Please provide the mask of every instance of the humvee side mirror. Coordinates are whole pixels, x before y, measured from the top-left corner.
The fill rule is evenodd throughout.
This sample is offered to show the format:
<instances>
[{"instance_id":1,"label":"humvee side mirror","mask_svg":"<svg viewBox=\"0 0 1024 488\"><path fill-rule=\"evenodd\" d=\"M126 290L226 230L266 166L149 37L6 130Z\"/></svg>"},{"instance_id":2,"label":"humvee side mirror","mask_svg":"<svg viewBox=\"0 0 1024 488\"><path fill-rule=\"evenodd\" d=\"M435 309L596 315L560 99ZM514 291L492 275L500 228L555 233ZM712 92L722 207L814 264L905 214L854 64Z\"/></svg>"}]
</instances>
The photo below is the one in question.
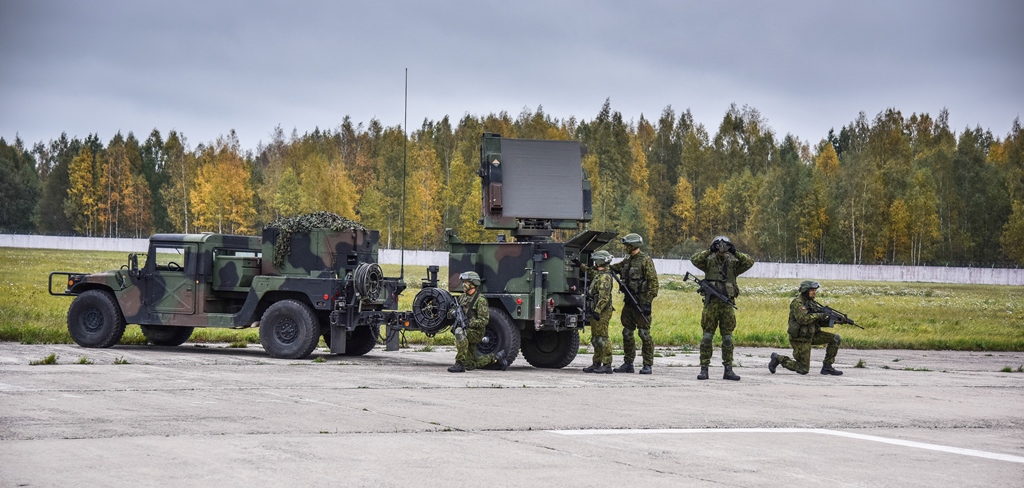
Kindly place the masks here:
<instances>
[{"instance_id":1,"label":"humvee side mirror","mask_svg":"<svg viewBox=\"0 0 1024 488\"><path fill-rule=\"evenodd\" d=\"M138 261L138 255L135 253L130 253L128 259L129 257L129 270L131 277L138 278L140 274L139 270Z\"/></svg>"}]
</instances>

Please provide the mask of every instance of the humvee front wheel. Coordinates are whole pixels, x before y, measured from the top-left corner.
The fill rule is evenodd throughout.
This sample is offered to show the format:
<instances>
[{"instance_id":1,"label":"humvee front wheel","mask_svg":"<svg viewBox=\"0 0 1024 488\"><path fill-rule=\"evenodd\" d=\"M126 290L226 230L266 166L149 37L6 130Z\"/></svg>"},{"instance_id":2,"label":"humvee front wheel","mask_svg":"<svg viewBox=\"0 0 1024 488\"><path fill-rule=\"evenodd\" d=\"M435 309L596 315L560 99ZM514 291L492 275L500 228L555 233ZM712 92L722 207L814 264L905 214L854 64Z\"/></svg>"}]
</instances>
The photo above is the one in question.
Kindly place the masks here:
<instances>
[{"instance_id":1,"label":"humvee front wheel","mask_svg":"<svg viewBox=\"0 0 1024 488\"><path fill-rule=\"evenodd\" d=\"M90 348L105 348L110 347L119 342L124 332L126 323L122 313L113 295L103 290L89 290L76 297L69 308L68 315L68 330L73 340L80 346Z\"/></svg>"},{"instance_id":2,"label":"humvee front wheel","mask_svg":"<svg viewBox=\"0 0 1024 488\"><path fill-rule=\"evenodd\" d=\"M565 330L560 332L550 331L536 331L532 338L523 341L522 350L524 358L534 367L559 369L569 365L577 355L579 348L579 335L577 330Z\"/></svg>"},{"instance_id":3,"label":"humvee front wheel","mask_svg":"<svg viewBox=\"0 0 1024 488\"><path fill-rule=\"evenodd\" d=\"M194 331L194 327L167 326L159 325L141 325L140 327L143 334L149 343L158 346L167 346L172 347L181 345L188 340Z\"/></svg>"},{"instance_id":4,"label":"humvee front wheel","mask_svg":"<svg viewBox=\"0 0 1024 488\"><path fill-rule=\"evenodd\" d=\"M298 359L308 357L317 346L320 336L320 326L315 315L305 303L289 299L272 304L263 315L260 324L260 341L267 353L276 358L291 359Z\"/></svg>"},{"instance_id":5,"label":"humvee front wheel","mask_svg":"<svg viewBox=\"0 0 1024 488\"><path fill-rule=\"evenodd\" d=\"M499 351L504 350L508 364L512 364L518 355L520 344L520 332L508 314L502 309L491 306L489 310L490 319L486 327L484 337L477 347L477 355L495 354ZM487 369L500 369L498 364L487 365Z\"/></svg>"}]
</instances>

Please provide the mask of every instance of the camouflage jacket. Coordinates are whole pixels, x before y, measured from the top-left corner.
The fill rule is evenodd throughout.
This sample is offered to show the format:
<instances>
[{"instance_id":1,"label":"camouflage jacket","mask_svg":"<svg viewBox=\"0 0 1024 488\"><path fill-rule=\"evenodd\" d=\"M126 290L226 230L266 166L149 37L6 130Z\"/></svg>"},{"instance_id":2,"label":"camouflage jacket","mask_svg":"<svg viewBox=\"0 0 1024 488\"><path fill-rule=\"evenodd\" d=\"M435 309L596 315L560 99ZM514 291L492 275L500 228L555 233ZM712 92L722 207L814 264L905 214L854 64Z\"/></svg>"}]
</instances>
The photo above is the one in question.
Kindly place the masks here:
<instances>
[{"instance_id":1,"label":"camouflage jacket","mask_svg":"<svg viewBox=\"0 0 1024 488\"><path fill-rule=\"evenodd\" d=\"M754 259L743 253L737 252L735 256L729 253L722 254L714 253L706 249L693 254L690 259L693 266L704 272L707 280L719 291L725 294L730 298L734 298L739 295L739 289L736 280L737 276L749 270L755 263Z\"/></svg>"},{"instance_id":2,"label":"camouflage jacket","mask_svg":"<svg viewBox=\"0 0 1024 488\"><path fill-rule=\"evenodd\" d=\"M623 260L610 266L611 271L619 274L620 278L629 290L641 304L650 304L658 294L659 288L658 276L652 259L641 250L635 254L630 254Z\"/></svg>"},{"instance_id":3,"label":"camouflage jacket","mask_svg":"<svg viewBox=\"0 0 1024 488\"><path fill-rule=\"evenodd\" d=\"M815 312L816 308L816 302L805 295L801 294L795 298L790 304L790 308L788 328L788 333L792 339L811 339L820 329L823 323L827 324L827 319L824 314Z\"/></svg>"},{"instance_id":4,"label":"camouflage jacket","mask_svg":"<svg viewBox=\"0 0 1024 488\"><path fill-rule=\"evenodd\" d=\"M589 285L588 294L588 302L592 311L601 314L612 311L612 301L613 279L609 271L597 271Z\"/></svg>"},{"instance_id":5,"label":"camouflage jacket","mask_svg":"<svg viewBox=\"0 0 1024 488\"><path fill-rule=\"evenodd\" d=\"M472 299L479 294L479 290L473 294L463 293L458 299L459 305L463 310L467 317L469 329L483 331L489 321L489 308L487 299L482 296L473 303ZM469 308L471 303L473 304L472 310Z\"/></svg>"}]
</instances>

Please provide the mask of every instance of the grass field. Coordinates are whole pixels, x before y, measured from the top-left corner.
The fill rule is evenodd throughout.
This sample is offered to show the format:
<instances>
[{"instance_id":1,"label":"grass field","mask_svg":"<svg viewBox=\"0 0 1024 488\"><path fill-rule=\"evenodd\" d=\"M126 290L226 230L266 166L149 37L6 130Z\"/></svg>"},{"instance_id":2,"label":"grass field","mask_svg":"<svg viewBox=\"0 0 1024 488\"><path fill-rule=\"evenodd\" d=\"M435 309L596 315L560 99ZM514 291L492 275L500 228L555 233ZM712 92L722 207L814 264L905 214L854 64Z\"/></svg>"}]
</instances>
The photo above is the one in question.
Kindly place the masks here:
<instances>
[{"instance_id":1,"label":"grass field","mask_svg":"<svg viewBox=\"0 0 1024 488\"><path fill-rule=\"evenodd\" d=\"M843 335L843 348L1008 351L1024 351L1024 287L917 283L845 282L823 282L818 300L845 312L867 330L838 325L836 332ZM48 272L53 271L93 272L117 268L127 262L127 253L66 251L0 248L0 340L30 343L71 343L66 327L66 314L72 298L50 296L46 289ZM800 280L741 279L739 283L742 292L738 300L736 343L742 346L788 347L787 328L788 306ZM653 336L657 345L695 348L700 338L701 303L693 283L684 283L680 276L661 276L661 293L654 303ZM259 343L257 329L236 330L196 329L191 342ZM425 267L407 266L405 277L411 288L403 294L400 309L409 309L421 278L425 276ZM412 344L452 344L450 333L431 338L411 332L405 339ZM141 344L145 341L138 326L129 326L121 342ZM612 342L621 348L620 324L616 313L611 326ZM398 276L398 265L383 265L386 275ZM615 307L622 309L622 296L617 293ZM589 344L589 333L583 333L581 344ZM439 274L446 277L446 268Z\"/></svg>"}]
</instances>

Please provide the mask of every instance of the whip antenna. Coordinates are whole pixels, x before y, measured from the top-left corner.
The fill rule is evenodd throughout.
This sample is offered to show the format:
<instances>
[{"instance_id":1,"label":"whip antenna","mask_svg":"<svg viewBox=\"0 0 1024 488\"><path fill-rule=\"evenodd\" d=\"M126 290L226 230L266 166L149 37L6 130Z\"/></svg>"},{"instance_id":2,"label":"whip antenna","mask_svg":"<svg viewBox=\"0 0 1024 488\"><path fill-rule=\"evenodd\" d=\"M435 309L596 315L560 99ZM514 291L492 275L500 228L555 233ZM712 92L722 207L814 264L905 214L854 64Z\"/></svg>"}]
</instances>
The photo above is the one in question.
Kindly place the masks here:
<instances>
[{"instance_id":1,"label":"whip antenna","mask_svg":"<svg viewBox=\"0 0 1024 488\"><path fill-rule=\"evenodd\" d=\"M404 113L403 128L404 137L403 144L403 162L402 207L400 215L401 224L401 246L400 269L400 280L404 281L405 222L406 194L407 164L407 148L408 144L407 129L408 86L408 68L405 68L405 75Z\"/></svg>"}]
</instances>

